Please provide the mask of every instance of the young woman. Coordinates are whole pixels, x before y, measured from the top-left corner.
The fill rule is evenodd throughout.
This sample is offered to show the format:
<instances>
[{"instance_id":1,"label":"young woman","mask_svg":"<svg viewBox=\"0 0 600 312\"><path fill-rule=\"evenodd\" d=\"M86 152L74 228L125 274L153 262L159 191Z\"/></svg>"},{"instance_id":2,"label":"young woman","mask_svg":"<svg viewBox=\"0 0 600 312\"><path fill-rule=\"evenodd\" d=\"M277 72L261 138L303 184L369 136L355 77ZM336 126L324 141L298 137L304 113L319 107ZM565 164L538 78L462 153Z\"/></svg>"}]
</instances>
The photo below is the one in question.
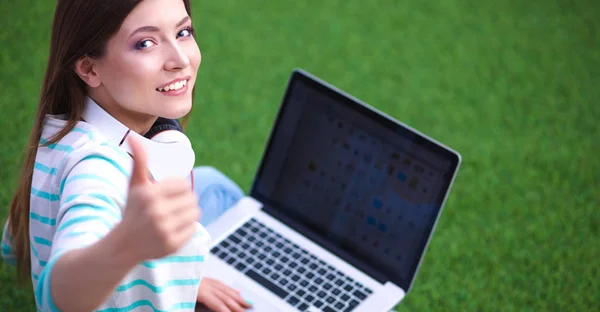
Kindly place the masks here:
<instances>
[{"instance_id":1,"label":"young woman","mask_svg":"<svg viewBox=\"0 0 600 312\"><path fill-rule=\"evenodd\" d=\"M186 116L191 110L196 74L201 61L201 54L194 38L189 0L58 0L53 24L49 59L36 118L29 141L29 147L2 239L2 254L5 260L16 264L22 277L31 278L38 311L193 311L197 301L216 311L241 311L250 308L237 291L215 280L202 278L204 257L209 253L210 237L198 220L206 225L243 195L240 188L216 170L209 168L194 168L194 191L185 176L153 180L143 139L132 136L126 141L129 153L107 134L84 118L86 107L97 106L125 127L143 137L160 118L172 120Z\"/></svg>"}]
</instances>

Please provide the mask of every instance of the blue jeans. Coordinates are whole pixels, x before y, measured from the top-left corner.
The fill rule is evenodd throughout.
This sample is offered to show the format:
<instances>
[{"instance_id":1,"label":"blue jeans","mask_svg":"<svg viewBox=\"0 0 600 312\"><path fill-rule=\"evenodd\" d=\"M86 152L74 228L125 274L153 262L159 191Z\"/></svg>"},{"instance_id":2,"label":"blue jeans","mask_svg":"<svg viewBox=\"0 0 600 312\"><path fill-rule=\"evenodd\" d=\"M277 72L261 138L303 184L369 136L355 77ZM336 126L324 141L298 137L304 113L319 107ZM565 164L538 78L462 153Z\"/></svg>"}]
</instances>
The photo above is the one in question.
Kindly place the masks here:
<instances>
[{"instance_id":1,"label":"blue jeans","mask_svg":"<svg viewBox=\"0 0 600 312\"><path fill-rule=\"evenodd\" d=\"M204 166L202 167L195 167L192 172L194 180L194 190L199 199L199 206L202 211L202 215L199 221L203 226L206 226L215 220L236 203L244 196L243 190L234 182L224 174L212 167Z\"/></svg>"}]
</instances>

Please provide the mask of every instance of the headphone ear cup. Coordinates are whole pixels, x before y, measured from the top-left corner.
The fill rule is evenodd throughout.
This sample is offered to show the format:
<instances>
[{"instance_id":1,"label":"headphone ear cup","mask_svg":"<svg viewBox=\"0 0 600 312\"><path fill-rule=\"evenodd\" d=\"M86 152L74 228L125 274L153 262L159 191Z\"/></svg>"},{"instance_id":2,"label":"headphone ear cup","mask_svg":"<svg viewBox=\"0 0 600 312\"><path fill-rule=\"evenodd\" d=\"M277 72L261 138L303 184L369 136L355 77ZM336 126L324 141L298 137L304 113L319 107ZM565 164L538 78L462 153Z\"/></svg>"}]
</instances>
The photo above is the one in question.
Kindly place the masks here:
<instances>
[{"instance_id":1,"label":"headphone ear cup","mask_svg":"<svg viewBox=\"0 0 600 312\"><path fill-rule=\"evenodd\" d=\"M160 133L164 131L171 130L175 130L183 133L183 129L181 125L178 120L174 119L168 119L159 117L148 132L144 135L147 139L151 139Z\"/></svg>"}]
</instances>

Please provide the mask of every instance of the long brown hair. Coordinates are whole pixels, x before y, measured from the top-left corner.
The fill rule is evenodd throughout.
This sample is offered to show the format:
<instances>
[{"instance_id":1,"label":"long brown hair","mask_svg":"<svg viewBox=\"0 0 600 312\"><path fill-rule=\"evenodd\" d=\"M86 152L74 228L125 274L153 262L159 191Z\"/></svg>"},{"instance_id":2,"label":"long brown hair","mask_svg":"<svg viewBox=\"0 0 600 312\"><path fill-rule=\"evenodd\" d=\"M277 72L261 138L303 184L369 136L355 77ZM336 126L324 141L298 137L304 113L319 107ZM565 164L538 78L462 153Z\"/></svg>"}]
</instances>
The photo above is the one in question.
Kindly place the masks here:
<instances>
[{"instance_id":1,"label":"long brown hair","mask_svg":"<svg viewBox=\"0 0 600 312\"><path fill-rule=\"evenodd\" d=\"M16 190L10 206L8 231L12 236L12 247L16 252L18 272L21 280L29 278L31 269L29 230L30 196L34 164L41 136L44 118L48 114L66 114L68 121L65 127L46 144L51 144L57 142L70 132L81 118L86 91L84 83L75 72L74 67L77 60L85 56L100 58L105 54L107 41L118 31L126 17L143 0L58 0L55 11L53 22L48 63L43 81L36 117L28 141L27 149ZM183 0L187 13L191 16L190 0Z\"/></svg>"}]
</instances>

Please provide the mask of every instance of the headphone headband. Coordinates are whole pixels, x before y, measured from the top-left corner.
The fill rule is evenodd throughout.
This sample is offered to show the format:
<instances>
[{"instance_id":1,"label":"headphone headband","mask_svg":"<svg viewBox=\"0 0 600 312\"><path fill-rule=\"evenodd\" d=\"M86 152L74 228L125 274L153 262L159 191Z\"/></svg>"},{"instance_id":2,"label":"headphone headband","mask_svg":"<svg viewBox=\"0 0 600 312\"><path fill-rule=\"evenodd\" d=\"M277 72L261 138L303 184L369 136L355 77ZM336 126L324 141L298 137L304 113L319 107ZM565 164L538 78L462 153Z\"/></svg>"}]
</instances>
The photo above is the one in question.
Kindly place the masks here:
<instances>
[{"instance_id":1,"label":"headphone headband","mask_svg":"<svg viewBox=\"0 0 600 312\"><path fill-rule=\"evenodd\" d=\"M113 144L122 148L131 155L132 154L130 146L127 142L129 138L134 137L142 143L146 151L148 160L148 168L154 179L158 181L168 177L188 177L193 168L195 160L195 154L192 148L190 140L180 131L170 128L156 134L150 139L143 136L130 129L109 114L93 100L88 96L86 96L83 117L84 121L90 124L96 128Z\"/></svg>"}]
</instances>

